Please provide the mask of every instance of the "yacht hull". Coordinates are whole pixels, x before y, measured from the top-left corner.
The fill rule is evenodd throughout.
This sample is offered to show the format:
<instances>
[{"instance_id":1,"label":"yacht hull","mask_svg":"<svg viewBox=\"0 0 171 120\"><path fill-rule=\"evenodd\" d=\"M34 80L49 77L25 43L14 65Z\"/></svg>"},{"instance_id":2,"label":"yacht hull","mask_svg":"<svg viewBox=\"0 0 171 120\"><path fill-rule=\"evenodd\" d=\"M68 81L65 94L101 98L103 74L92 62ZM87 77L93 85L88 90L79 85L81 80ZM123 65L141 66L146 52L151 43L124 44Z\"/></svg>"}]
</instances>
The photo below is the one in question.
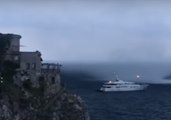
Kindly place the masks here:
<instances>
[{"instance_id":1,"label":"yacht hull","mask_svg":"<svg viewBox=\"0 0 171 120\"><path fill-rule=\"evenodd\" d=\"M125 85L121 86L123 85L116 86L118 85L114 86L106 87L102 87L101 86L100 91L105 92L119 91L132 91L145 90L143 89L147 88L148 85L141 85L137 84L137 85L123 86Z\"/></svg>"}]
</instances>

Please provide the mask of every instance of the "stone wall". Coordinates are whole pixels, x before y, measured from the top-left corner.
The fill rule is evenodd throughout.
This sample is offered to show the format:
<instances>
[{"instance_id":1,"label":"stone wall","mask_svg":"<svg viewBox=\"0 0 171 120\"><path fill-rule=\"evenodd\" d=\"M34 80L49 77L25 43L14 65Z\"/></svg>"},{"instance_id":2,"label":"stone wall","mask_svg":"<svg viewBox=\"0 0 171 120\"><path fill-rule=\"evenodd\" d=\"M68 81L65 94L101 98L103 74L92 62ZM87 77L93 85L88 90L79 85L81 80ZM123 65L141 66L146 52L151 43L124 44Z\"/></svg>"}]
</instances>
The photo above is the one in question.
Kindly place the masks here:
<instances>
[{"instance_id":1,"label":"stone wall","mask_svg":"<svg viewBox=\"0 0 171 120\"><path fill-rule=\"evenodd\" d=\"M41 63L42 59L41 58L41 53L38 51L34 51L36 52L20 52L20 69L23 70L27 70L28 72L37 73L41 73Z\"/></svg>"}]
</instances>

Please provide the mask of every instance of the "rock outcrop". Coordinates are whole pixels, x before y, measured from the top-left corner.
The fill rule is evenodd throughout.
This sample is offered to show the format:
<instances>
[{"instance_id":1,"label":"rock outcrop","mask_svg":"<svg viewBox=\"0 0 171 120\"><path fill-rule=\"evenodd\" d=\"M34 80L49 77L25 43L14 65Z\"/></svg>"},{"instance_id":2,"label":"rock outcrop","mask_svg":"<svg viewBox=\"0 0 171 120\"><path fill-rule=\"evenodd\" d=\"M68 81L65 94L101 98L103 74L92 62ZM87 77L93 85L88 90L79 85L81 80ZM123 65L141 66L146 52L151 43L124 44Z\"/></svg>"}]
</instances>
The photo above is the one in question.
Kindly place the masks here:
<instances>
[{"instance_id":1,"label":"rock outcrop","mask_svg":"<svg viewBox=\"0 0 171 120\"><path fill-rule=\"evenodd\" d=\"M27 94L26 94L18 98L13 99L12 96L8 96L8 95L1 96L0 103L0 120L89 120L89 117L87 109L85 104L79 96L74 95L70 94L64 90L61 89L58 93L53 95L54 96L43 97L39 96L35 97L30 95L29 98Z\"/></svg>"}]
</instances>

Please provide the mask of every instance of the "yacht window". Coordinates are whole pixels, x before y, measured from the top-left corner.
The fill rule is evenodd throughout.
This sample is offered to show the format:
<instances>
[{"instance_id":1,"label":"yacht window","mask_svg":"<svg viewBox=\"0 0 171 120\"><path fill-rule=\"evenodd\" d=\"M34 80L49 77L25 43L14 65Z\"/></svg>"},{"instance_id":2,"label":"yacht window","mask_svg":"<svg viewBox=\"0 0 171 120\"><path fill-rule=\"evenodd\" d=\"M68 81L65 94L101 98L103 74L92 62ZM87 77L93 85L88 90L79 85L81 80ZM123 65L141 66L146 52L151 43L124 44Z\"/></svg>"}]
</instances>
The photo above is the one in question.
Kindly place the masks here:
<instances>
[{"instance_id":1,"label":"yacht window","mask_svg":"<svg viewBox=\"0 0 171 120\"><path fill-rule=\"evenodd\" d=\"M112 88L109 86L105 86L105 88Z\"/></svg>"},{"instance_id":2,"label":"yacht window","mask_svg":"<svg viewBox=\"0 0 171 120\"><path fill-rule=\"evenodd\" d=\"M114 83L110 83L112 84L107 84L110 85L118 85Z\"/></svg>"}]
</instances>

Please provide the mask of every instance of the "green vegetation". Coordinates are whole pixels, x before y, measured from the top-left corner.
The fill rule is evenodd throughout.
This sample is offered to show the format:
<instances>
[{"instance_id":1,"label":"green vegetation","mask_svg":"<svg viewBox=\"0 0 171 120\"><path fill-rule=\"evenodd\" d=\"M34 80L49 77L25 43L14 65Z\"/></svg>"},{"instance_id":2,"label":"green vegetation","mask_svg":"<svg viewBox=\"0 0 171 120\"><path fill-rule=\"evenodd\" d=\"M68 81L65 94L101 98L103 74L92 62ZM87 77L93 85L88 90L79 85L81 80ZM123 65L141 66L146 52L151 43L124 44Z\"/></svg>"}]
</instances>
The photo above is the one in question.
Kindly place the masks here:
<instances>
[{"instance_id":1,"label":"green vegetation","mask_svg":"<svg viewBox=\"0 0 171 120\"><path fill-rule=\"evenodd\" d=\"M11 42L11 38L12 36L13 35L9 34L6 35L0 34L0 67L2 67L3 62L5 55L5 54L9 47Z\"/></svg>"},{"instance_id":2,"label":"green vegetation","mask_svg":"<svg viewBox=\"0 0 171 120\"><path fill-rule=\"evenodd\" d=\"M14 93L13 91L17 90L16 89L13 83L13 76L14 76L16 72L15 71L17 67L18 69L19 65L19 64L14 63L13 61L5 60L6 54L7 56L7 51L9 48L11 43L12 35L13 34L0 34L0 79L1 77L0 82L0 95L5 94L9 94L11 95L10 91L11 92L13 92L12 94L16 95Z\"/></svg>"},{"instance_id":3,"label":"green vegetation","mask_svg":"<svg viewBox=\"0 0 171 120\"><path fill-rule=\"evenodd\" d=\"M1 77L0 84L0 93L1 93L8 90L10 87L8 86L12 86L7 84L12 81L12 77L14 74L15 69L15 65L11 62L9 61L5 61L5 59L6 53L10 45L11 37L11 35L4 35L0 34L0 79Z\"/></svg>"},{"instance_id":4,"label":"green vegetation","mask_svg":"<svg viewBox=\"0 0 171 120\"><path fill-rule=\"evenodd\" d=\"M14 76L16 74L16 70L19 66L19 64L17 64L11 61L4 61L3 64L3 69L1 71L1 76L3 77L4 81L4 82L9 83L13 83L13 79L12 81L13 78L13 74Z\"/></svg>"}]
</instances>

